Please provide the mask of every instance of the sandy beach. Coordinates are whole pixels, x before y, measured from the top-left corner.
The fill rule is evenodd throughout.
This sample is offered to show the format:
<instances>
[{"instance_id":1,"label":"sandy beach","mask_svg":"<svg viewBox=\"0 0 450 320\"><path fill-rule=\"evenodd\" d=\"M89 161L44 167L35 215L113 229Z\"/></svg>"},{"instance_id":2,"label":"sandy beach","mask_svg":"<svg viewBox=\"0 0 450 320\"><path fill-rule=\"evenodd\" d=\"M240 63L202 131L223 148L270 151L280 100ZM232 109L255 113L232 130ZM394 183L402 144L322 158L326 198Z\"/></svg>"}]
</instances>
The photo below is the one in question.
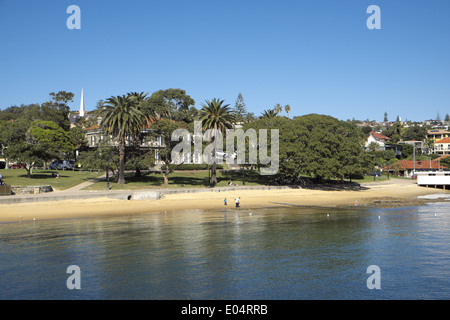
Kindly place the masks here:
<instances>
[{"instance_id":1,"label":"sandy beach","mask_svg":"<svg viewBox=\"0 0 450 320\"><path fill-rule=\"evenodd\" d=\"M153 212L176 211L199 209L205 209L215 210L224 208L224 200L225 196L228 202L227 209L235 209L234 198L240 197L241 206L240 210L246 210L258 208L306 206L334 207L351 206L382 206L417 205L422 204L426 201L416 198L421 195L446 193L450 192L439 189L419 187L409 180L396 179L386 182L365 184L363 190L355 191L342 190L336 191L331 191L304 189L262 190L234 190L218 192L206 192L167 194L160 200L118 200L103 198L84 200L70 200L15 204L0 204L0 222L10 222L19 221L87 217L149 213Z\"/></svg>"}]
</instances>

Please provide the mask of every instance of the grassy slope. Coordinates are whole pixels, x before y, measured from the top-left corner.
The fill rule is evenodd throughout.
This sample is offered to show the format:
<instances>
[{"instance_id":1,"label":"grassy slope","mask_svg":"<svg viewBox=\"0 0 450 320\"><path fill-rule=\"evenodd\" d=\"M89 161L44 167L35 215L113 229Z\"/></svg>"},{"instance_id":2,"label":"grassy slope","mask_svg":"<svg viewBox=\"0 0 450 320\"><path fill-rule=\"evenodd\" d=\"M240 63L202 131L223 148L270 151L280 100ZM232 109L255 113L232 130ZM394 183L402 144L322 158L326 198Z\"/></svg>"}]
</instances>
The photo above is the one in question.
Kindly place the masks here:
<instances>
[{"instance_id":1,"label":"grassy slope","mask_svg":"<svg viewBox=\"0 0 450 320\"><path fill-rule=\"evenodd\" d=\"M27 178L25 169L10 169L8 170L0 170L6 183L13 186L27 186L50 185L57 190L64 190L99 176L104 175L104 172L68 171L59 170L60 178L51 178L52 170L34 170L31 178ZM203 188L209 186L208 171L178 171L172 172L169 176L169 183L168 188ZM110 186L112 190L131 189L164 188L164 183L163 175L159 173L145 173L140 177L134 177L134 172L130 172L126 174L126 183L123 187L116 184L112 176L110 180ZM243 178L242 171L222 171L218 170L217 175L218 182L217 187L226 186L230 180L234 184L243 185ZM272 184L269 179L272 177L265 177L260 175L256 172L245 172L245 186L268 185ZM106 190L107 186L106 179L84 189L86 190ZM351 180L357 183L364 183L373 182L373 177L369 176L363 179ZM386 181L386 177L377 177L375 182Z\"/></svg>"},{"instance_id":2,"label":"grassy slope","mask_svg":"<svg viewBox=\"0 0 450 320\"><path fill-rule=\"evenodd\" d=\"M99 173L95 172L59 170L60 178L52 178L52 172L57 172L53 170L33 170L33 173L30 178L27 178L26 169L7 169L9 170L2 169L0 171L6 184L13 186L29 186L50 185L57 190L63 190L82 183L105 173L103 172Z\"/></svg>"}]
</instances>

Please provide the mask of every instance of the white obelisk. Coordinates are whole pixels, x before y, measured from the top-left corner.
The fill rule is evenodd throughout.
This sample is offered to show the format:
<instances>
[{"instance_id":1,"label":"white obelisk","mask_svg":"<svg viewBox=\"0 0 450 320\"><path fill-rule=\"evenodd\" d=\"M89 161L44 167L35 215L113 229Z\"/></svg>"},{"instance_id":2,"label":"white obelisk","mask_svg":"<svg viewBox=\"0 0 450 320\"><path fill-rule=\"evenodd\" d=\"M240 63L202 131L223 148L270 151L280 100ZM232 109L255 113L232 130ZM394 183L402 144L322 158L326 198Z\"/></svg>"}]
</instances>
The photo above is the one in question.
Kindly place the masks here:
<instances>
[{"instance_id":1,"label":"white obelisk","mask_svg":"<svg viewBox=\"0 0 450 320\"><path fill-rule=\"evenodd\" d=\"M82 117L84 117L85 113L84 95L84 90L82 89L81 95L80 110L79 116Z\"/></svg>"}]
</instances>

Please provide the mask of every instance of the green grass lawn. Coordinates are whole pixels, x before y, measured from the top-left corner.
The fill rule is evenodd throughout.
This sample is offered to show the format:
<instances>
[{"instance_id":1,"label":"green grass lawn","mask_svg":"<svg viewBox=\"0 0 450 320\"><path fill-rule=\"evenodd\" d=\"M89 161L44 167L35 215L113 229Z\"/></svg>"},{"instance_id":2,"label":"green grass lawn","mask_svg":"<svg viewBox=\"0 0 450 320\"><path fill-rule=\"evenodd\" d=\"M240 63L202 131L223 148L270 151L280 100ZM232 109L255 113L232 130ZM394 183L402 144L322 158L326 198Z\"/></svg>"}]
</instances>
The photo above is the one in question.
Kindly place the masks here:
<instances>
[{"instance_id":1,"label":"green grass lawn","mask_svg":"<svg viewBox=\"0 0 450 320\"><path fill-rule=\"evenodd\" d=\"M122 186L118 185L111 177L110 184L110 188L113 190L124 190L122 189L132 190L154 188L165 188L163 175L160 173L143 173L141 177L134 177L134 172L125 173L126 184ZM209 186L209 180L208 176L209 172L206 170L196 170L194 171L176 171L169 174L169 184L166 188L203 188ZM230 181L234 184L242 185L242 171L217 171L217 176L218 184L215 186L227 186L229 181ZM248 186L262 185L266 184L266 180L264 176L260 176L257 172L245 172L245 185ZM86 190L107 190L107 182L106 181L100 181L84 189Z\"/></svg>"},{"instance_id":2,"label":"green grass lawn","mask_svg":"<svg viewBox=\"0 0 450 320\"><path fill-rule=\"evenodd\" d=\"M50 170L33 170L32 178L27 178L26 169L13 169L5 170L3 168L0 172L3 176L6 183L13 186L27 186L50 185L56 190L64 190L94 178L104 175L104 172L71 171L58 171L61 178L52 178L51 174L56 171ZM160 173L149 173L143 172L141 177L134 177L134 172L126 172L126 184L121 186L116 183L113 176L110 180L110 188L113 190L131 190L165 188L163 175ZM195 170L191 171L176 171L169 174L169 184L166 188L204 188L209 186L208 170ZM242 171L238 170L217 170L218 187L222 187L227 186L229 181L240 186L244 185ZM262 176L257 172L245 171L245 186L272 185L271 176ZM107 190L107 181L104 179L84 189L87 190ZM373 176L367 176L362 179L353 179L352 181L358 183L365 183L374 182ZM387 176L377 177L375 182L387 181Z\"/></svg>"},{"instance_id":3,"label":"green grass lawn","mask_svg":"<svg viewBox=\"0 0 450 320\"><path fill-rule=\"evenodd\" d=\"M175 171L169 174L169 182L168 186L164 186L164 179L162 173L143 173L141 177L134 177L134 172L128 172L125 174L126 184L121 186L116 183L112 176L110 180L110 188L113 190L131 190L165 188L204 188L209 186L209 172L206 170L195 170L193 171ZM218 182L216 186L221 187L227 186L229 181L240 186L244 185L242 171L238 170L220 170L216 173ZM245 171L245 186L273 185L272 176L261 176L257 171ZM366 183L387 181L387 176L377 177L374 182L373 176L367 176L362 179L351 179L356 183ZM83 190L107 190L107 183L105 179L87 187Z\"/></svg>"},{"instance_id":4,"label":"green grass lawn","mask_svg":"<svg viewBox=\"0 0 450 320\"><path fill-rule=\"evenodd\" d=\"M27 178L27 173L25 169L2 169L0 172L3 176L4 182L9 185L14 186L28 186L51 185L53 189L60 190L64 190L104 174L104 172L97 173L97 172L58 170L61 178L52 178L52 172L57 172L54 170L41 170L35 169L30 178Z\"/></svg>"}]
</instances>

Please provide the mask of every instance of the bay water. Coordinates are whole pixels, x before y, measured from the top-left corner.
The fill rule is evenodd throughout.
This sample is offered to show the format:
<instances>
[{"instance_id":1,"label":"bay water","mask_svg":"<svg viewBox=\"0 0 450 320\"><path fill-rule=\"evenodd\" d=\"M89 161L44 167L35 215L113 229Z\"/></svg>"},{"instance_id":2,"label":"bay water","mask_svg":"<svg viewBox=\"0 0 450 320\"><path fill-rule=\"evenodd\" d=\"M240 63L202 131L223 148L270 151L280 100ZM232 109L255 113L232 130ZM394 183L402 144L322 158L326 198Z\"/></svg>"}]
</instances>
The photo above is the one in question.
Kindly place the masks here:
<instances>
[{"instance_id":1,"label":"bay water","mask_svg":"<svg viewBox=\"0 0 450 320\"><path fill-rule=\"evenodd\" d=\"M225 300L364 299L450 299L450 201L448 197L423 206L392 208L316 208L294 207L284 208L201 211L167 212L96 218L54 220L4 223L0 224L0 299L150 299L154 300L189 299ZM68 289L68 280L72 275L69 266L78 266L80 289ZM367 271L370 266L378 266L377 280L380 288L370 288L367 281L373 274Z\"/></svg>"}]
</instances>

